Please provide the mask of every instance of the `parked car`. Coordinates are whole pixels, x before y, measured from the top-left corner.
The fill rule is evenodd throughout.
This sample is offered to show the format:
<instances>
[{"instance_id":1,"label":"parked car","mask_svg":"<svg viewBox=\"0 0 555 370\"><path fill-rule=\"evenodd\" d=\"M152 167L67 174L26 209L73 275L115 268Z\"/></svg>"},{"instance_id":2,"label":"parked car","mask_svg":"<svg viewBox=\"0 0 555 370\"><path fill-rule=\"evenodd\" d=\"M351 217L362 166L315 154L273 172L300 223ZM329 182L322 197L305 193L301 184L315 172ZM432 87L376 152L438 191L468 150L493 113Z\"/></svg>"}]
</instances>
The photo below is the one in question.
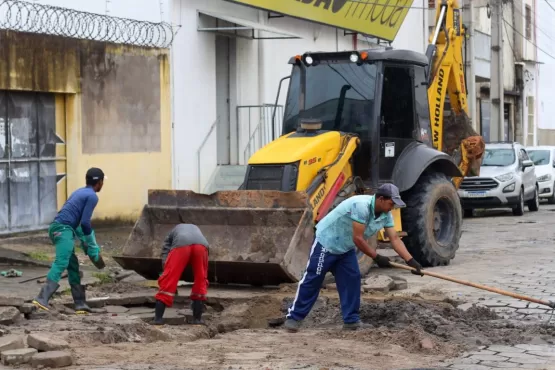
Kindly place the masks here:
<instances>
[{"instance_id":1,"label":"parked car","mask_svg":"<svg viewBox=\"0 0 555 370\"><path fill-rule=\"evenodd\" d=\"M533 162L522 145L516 142L496 142L494 143L486 143L482 165L480 169L480 176L467 177L463 179L458 191L464 213L466 217L472 216L475 209L511 208L514 215L522 216L524 212L525 202L530 211L539 211L539 191Z\"/></svg>"},{"instance_id":2,"label":"parked car","mask_svg":"<svg viewBox=\"0 0 555 370\"><path fill-rule=\"evenodd\" d=\"M526 148L530 158L534 162L535 168L535 172L539 186L539 195L540 199L547 199L549 204L555 204L555 146L535 146Z\"/></svg>"}]
</instances>

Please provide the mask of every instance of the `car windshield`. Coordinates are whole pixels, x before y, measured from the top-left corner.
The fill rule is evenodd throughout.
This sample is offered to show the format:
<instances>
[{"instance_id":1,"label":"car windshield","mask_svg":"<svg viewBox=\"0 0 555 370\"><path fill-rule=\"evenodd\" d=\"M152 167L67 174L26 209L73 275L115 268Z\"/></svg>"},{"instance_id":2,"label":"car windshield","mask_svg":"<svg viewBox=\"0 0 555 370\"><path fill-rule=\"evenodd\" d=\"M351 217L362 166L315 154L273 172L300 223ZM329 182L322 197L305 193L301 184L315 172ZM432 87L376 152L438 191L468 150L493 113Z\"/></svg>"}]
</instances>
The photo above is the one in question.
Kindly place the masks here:
<instances>
[{"instance_id":1,"label":"car windshield","mask_svg":"<svg viewBox=\"0 0 555 370\"><path fill-rule=\"evenodd\" d=\"M377 68L376 64L364 64L359 66L347 61L345 62L323 63L306 68L306 84L304 97L302 93L302 68L296 64L293 68L284 116L283 135L297 130L301 119L318 119L322 121L324 130L335 130L356 133L367 136L374 112L374 99Z\"/></svg>"},{"instance_id":2,"label":"car windshield","mask_svg":"<svg viewBox=\"0 0 555 370\"><path fill-rule=\"evenodd\" d=\"M549 161L550 157L550 153L549 150L530 150L529 149L528 154L530 158L534 163L534 165L547 165L551 162Z\"/></svg>"},{"instance_id":3,"label":"car windshield","mask_svg":"<svg viewBox=\"0 0 555 370\"><path fill-rule=\"evenodd\" d=\"M515 154L513 149L491 149L486 148L485 151L482 166L506 166L510 165L514 163L516 159Z\"/></svg>"}]
</instances>

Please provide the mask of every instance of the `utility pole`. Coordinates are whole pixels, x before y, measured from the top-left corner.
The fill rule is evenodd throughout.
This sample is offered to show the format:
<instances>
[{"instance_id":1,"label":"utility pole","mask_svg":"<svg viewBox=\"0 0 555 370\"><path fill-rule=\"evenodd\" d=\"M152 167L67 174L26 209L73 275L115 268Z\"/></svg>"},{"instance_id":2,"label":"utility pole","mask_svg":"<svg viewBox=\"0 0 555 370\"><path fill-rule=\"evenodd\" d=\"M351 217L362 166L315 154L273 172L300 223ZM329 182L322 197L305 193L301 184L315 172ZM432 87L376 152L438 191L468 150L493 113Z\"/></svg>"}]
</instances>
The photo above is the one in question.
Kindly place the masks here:
<instances>
[{"instance_id":1,"label":"utility pole","mask_svg":"<svg viewBox=\"0 0 555 370\"><path fill-rule=\"evenodd\" d=\"M469 53L468 54L468 59L466 62L469 72L467 75L467 84L468 98L467 98L472 126L477 131L477 120L476 97L475 62L475 35L474 12L474 0L466 0L465 4L468 11L467 26L467 37L465 42L468 46Z\"/></svg>"},{"instance_id":2,"label":"utility pole","mask_svg":"<svg viewBox=\"0 0 555 370\"><path fill-rule=\"evenodd\" d=\"M490 96L491 102L490 135L491 142L497 140L504 141L504 98L503 63L503 13L502 0L491 0L491 74Z\"/></svg>"}]
</instances>

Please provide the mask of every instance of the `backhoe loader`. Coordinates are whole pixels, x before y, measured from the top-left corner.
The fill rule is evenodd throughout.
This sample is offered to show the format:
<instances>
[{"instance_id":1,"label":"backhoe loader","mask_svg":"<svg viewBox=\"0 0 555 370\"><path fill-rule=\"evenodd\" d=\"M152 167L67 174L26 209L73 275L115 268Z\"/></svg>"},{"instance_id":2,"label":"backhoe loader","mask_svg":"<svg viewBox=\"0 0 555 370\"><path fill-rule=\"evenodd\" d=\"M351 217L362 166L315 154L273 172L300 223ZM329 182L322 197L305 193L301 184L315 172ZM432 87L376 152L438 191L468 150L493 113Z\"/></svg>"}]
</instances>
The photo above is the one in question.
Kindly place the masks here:
<instances>
[{"instance_id":1,"label":"backhoe loader","mask_svg":"<svg viewBox=\"0 0 555 370\"><path fill-rule=\"evenodd\" d=\"M479 170L484 144L469 123L462 55L463 29L457 1L439 1L436 14L436 27L425 55L417 52L387 48L361 51L325 52L308 52L290 58L292 68L284 111L282 135L259 150L249 159L244 182L237 191L222 191L207 195L184 190L150 190L148 201L123 250L123 256L114 257L124 268L132 269L147 278L155 279L161 271L159 254L165 233L178 222L190 222L199 225L211 244L208 277L211 282L269 285L298 281L303 274L313 239L315 225L341 201L355 194L372 193L382 182L396 183L407 208L394 210L395 226L414 258L427 267L449 264L458 249L462 223L461 205L456 190L463 176ZM359 263L362 274L368 273L372 260L360 252ZM452 111L449 116L444 116L444 105L448 94ZM192 281L191 270L183 273L183 280ZM381 231L379 241L388 242Z\"/></svg>"}]
</instances>

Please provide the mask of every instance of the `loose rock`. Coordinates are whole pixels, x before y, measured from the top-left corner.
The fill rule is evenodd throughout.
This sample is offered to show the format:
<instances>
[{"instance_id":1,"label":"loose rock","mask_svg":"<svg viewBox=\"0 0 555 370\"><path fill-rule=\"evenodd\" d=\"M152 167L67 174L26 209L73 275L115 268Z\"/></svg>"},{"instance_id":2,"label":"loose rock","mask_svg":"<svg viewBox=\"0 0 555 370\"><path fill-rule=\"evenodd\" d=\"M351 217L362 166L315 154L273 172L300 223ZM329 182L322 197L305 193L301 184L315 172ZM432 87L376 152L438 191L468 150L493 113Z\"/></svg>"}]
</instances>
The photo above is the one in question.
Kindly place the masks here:
<instances>
[{"instance_id":1,"label":"loose rock","mask_svg":"<svg viewBox=\"0 0 555 370\"><path fill-rule=\"evenodd\" d=\"M0 306L5 307L3 306L19 307L23 305L24 303L24 299L22 298L4 296L0 296Z\"/></svg>"},{"instance_id":2,"label":"loose rock","mask_svg":"<svg viewBox=\"0 0 555 370\"><path fill-rule=\"evenodd\" d=\"M120 297L112 297L108 298L105 302L106 305L122 306L133 305L143 305L149 303L155 303L154 295L150 293L129 293L131 294L126 294Z\"/></svg>"},{"instance_id":3,"label":"loose rock","mask_svg":"<svg viewBox=\"0 0 555 370\"><path fill-rule=\"evenodd\" d=\"M19 311L24 314L29 314L35 311L36 310L36 306L31 303L25 303L19 307Z\"/></svg>"},{"instance_id":4,"label":"loose rock","mask_svg":"<svg viewBox=\"0 0 555 370\"><path fill-rule=\"evenodd\" d=\"M408 283L406 279L401 277L394 276L390 276L393 280L395 285L394 286L391 290L403 290L408 288Z\"/></svg>"},{"instance_id":5,"label":"loose rock","mask_svg":"<svg viewBox=\"0 0 555 370\"><path fill-rule=\"evenodd\" d=\"M21 313L19 311L16 307L0 307L0 324L3 325L9 325L14 323L21 317Z\"/></svg>"},{"instance_id":6,"label":"loose rock","mask_svg":"<svg viewBox=\"0 0 555 370\"><path fill-rule=\"evenodd\" d=\"M425 338L421 340L420 345L422 349L432 349L435 347L434 344L430 338Z\"/></svg>"},{"instance_id":7,"label":"loose rock","mask_svg":"<svg viewBox=\"0 0 555 370\"><path fill-rule=\"evenodd\" d=\"M12 350L2 351L1 356L1 361L3 365L16 365L28 363L33 355L37 354L37 350L33 348L24 348Z\"/></svg>"},{"instance_id":8,"label":"loose rock","mask_svg":"<svg viewBox=\"0 0 555 370\"><path fill-rule=\"evenodd\" d=\"M8 335L0 337L0 352L6 351L7 350L11 350L20 349L25 347L25 339L23 336L13 335Z\"/></svg>"},{"instance_id":9,"label":"loose rock","mask_svg":"<svg viewBox=\"0 0 555 370\"><path fill-rule=\"evenodd\" d=\"M71 353L62 351L52 351L50 352L45 352L36 354L32 357L30 362L33 367L37 367L41 366L44 367L57 368L69 366L73 364L73 359Z\"/></svg>"},{"instance_id":10,"label":"loose rock","mask_svg":"<svg viewBox=\"0 0 555 370\"><path fill-rule=\"evenodd\" d=\"M329 283L331 284L326 284L325 287L327 290L337 290L337 287L335 283Z\"/></svg>"},{"instance_id":11,"label":"loose rock","mask_svg":"<svg viewBox=\"0 0 555 370\"><path fill-rule=\"evenodd\" d=\"M38 333L28 335L27 343L30 347L34 348L40 351L55 351L63 349L69 348L69 344L65 341L57 338L53 338L49 336Z\"/></svg>"},{"instance_id":12,"label":"loose rock","mask_svg":"<svg viewBox=\"0 0 555 370\"><path fill-rule=\"evenodd\" d=\"M129 308L122 306L107 306L103 308L105 308L106 312L111 314L114 313L118 314L123 313L125 313L129 311Z\"/></svg>"},{"instance_id":13,"label":"loose rock","mask_svg":"<svg viewBox=\"0 0 555 370\"><path fill-rule=\"evenodd\" d=\"M395 286L395 282L390 277L383 275L373 275L368 278L365 281L364 287L363 287L365 291L376 291L380 292L387 293Z\"/></svg>"}]
</instances>

